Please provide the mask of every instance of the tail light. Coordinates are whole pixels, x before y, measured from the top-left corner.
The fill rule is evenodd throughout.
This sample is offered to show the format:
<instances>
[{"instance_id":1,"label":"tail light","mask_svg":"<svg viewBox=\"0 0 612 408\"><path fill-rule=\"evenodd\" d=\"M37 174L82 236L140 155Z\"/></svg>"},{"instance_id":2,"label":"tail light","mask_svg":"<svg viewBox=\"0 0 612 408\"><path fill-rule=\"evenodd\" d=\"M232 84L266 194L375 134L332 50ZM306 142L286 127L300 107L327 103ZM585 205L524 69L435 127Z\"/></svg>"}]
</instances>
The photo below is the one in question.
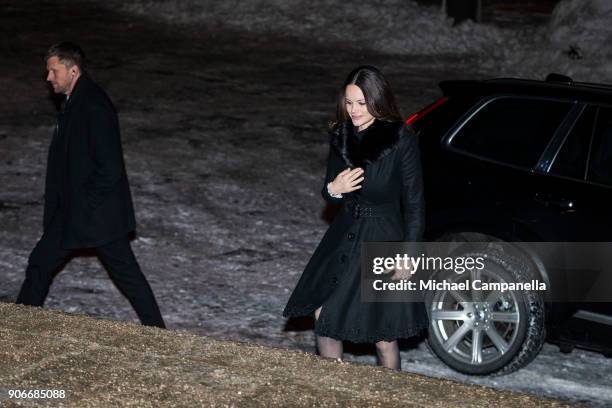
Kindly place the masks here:
<instances>
[{"instance_id":1,"label":"tail light","mask_svg":"<svg viewBox=\"0 0 612 408\"><path fill-rule=\"evenodd\" d=\"M449 100L448 96L443 96L434 102L428 105L427 106L411 116L406 120L406 124L412 125L434 110L442 105Z\"/></svg>"}]
</instances>

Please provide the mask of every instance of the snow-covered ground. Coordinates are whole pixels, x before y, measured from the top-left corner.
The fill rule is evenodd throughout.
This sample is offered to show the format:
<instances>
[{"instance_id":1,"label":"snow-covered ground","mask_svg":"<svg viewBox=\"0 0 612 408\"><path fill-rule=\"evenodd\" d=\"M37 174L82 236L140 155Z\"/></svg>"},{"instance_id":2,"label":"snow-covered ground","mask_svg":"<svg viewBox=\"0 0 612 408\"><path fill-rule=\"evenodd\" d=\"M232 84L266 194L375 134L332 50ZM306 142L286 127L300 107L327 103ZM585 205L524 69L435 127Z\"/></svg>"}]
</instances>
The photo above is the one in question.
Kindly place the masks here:
<instances>
[{"instance_id":1,"label":"snow-covered ground","mask_svg":"<svg viewBox=\"0 0 612 408\"><path fill-rule=\"evenodd\" d=\"M454 26L452 19L447 18L440 7L420 5L410 0L365 1L356 4L339 0L313 0L306 3L299 0L260 0L244 1L236 0L219 2L214 0L138 0L122 4L122 9L135 14L159 19L176 24L188 24L210 29L232 29L257 34L279 34L321 43L349 44L357 49L401 55L460 55L473 61L479 72L492 76L509 76L542 79L550 72L557 72L572 76L577 81L612 83L612 2L608 0L562 0L554 10L549 23L543 26L500 27L493 24L477 24L470 21Z\"/></svg>"},{"instance_id":2,"label":"snow-covered ground","mask_svg":"<svg viewBox=\"0 0 612 408\"><path fill-rule=\"evenodd\" d=\"M379 1L380 36L376 35L365 12L369 5L350 12L344 20L338 1L315 1L300 9L298 2L219 2L190 0L152 3L142 1L109 3L98 0L70 0L63 2L5 0L0 18L1 42L0 84L8 97L0 101L0 301L15 301L28 255L40 233L45 159L54 120L53 108L46 99L41 55L50 43L65 37L82 42L91 60L91 75L106 88L119 109L126 160L137 212L139 238L132 245L155 292L169 327L217 337L309 351L313 350L312 322L287 322L280 313L307 260L327 227L323 203L319 195L327 150L326 124L333 114L335 90L350 68L365 62L379 66L389 77L406 116L438 97L437 81L452 78L481 77L498 73L496 66L512 66L494 59L495 46L524 32L544 33L541 41L559 41L557 58L565 61L563 35L571 36L584 54L583 60L566 60L572 70L585 63L584 81L597 70L604 70L605 51L592 58L580 39L610 13L593 8L563 17L573 7L581 7L586 2L563 2L555 12L555 20L581 19L579 33L565 34L546 27L526 27L510 30L470 23L454 28L436 10L401 1L402 11L394 11L400 0ZM612 406L612 360L580 349L566 356L549 344L531 365L511 375L497 378L462 376L445 367L419 343L402 351L404 370L604 406ZM112 284L94 257L75 258L55 280L45 307L107 318L135 321L133 310ZM440 48L435 52L411 37L410 20ZM351 348L346 358L373 363L372 350ZM549 69L531 68L526 76L541 77ZM450 44L462 32L466 35L453 50ZM604 7L608 2L589 2L590 7ZM593 42L604 41L604 29Z\"/></svg>"}]
</instances>

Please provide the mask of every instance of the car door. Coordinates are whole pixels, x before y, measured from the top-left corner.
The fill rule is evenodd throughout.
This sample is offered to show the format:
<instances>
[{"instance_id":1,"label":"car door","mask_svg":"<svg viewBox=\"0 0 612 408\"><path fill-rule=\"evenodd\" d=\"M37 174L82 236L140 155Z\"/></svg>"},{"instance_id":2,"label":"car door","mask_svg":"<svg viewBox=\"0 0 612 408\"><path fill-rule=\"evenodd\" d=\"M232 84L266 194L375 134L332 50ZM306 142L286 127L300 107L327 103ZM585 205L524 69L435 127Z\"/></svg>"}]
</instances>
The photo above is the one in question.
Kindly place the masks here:
<instances>
[{"instance_id":1,"label":"car door","mask_svg":"<svg viewBox=\"0 0 612 408\"><path fill-rule=\"evenodd\" d=\"M563 231L555 231L564 224L558 222L559 215L557 210L542 201L550 194L545 187L547 175L535 170L547 148L560 132L565 133L564 127L578 116L579 110L575 101L517 95L498 95L485 100L466 115L465 119L454 129L450 131L445 143L448 150L453 151L458 162L453 168L462 170L449 174L455 189L460 188L470 202L469 207L474 209L483 223L496 228L500 238L508 240L549 241L561 235L568 235Z\"/></svg>"},{"instance_id":2,"label":"car door","mask_svg":"<svg viewBox=\"0 0 612 408\"><path fill-rule=\"evenodd\" d=\"M566 223L567 241L600 242L612 242L612 108L598 105L584 104L581 114L556 150L552 152L550 166L539 166L550 178L545 191L547 205L558 210L560 222ZM590 275L584 272L567 274L567 285L570 291L574 290L570 297L575 297L579 292L586 293L582 302L567 302L560 307L566 314L567 319L556 327L560 338L578 340L595 348L609 343L609 337L612 332L612 303L607 300L612 300L612 269L607 262L598 262L598 269L594 268ZM598 252L603 249L593 244L593 260L599 260Z\"/></svg>"}]
</instances>

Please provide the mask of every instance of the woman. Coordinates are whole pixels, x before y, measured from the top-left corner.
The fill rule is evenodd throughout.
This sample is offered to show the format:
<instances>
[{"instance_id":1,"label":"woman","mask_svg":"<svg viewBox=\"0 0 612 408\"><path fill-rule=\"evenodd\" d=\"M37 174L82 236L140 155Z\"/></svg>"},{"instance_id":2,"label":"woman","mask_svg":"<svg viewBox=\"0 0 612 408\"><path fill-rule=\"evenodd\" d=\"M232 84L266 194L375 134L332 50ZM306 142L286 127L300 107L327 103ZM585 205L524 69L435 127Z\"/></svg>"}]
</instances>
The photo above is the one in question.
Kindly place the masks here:
<instances>
[{"instance_id":1,"label":"woman","mask_svg":"<svg viewBox=\"0 0 612 408\"><path fill-rule=\"evenodd\" d=\"M325 181L321 195L331 204L341 204L341 210L332 223L305 269L284 311L284 316L305 316L314 312L318 348L320 355L337 359L342 358L342 339L358 343L375 342L380 365L397 370L401 368L397 339L417 335L428 325L423 303L372 303L360 302L360 243L366 241L417 241L421 239L424 223L424 202L419 152L415 135L405 127L389 85L379 70L370 66L360 66L350 73L340 91L335 122L331 129L331 145Z\"/></svg>"}]
</instances>

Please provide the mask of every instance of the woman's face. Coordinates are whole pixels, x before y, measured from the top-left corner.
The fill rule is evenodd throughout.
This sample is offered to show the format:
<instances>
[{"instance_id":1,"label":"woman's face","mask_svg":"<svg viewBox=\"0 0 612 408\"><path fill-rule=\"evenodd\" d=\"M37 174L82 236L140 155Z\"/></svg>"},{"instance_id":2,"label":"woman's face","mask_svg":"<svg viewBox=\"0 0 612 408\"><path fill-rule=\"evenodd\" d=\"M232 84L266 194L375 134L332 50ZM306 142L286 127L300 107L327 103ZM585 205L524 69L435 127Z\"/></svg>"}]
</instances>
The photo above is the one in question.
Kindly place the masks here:
<instances>
[{"instance_id":1,"label":"woman's face","mask_svg":"<svg viewBox=\"0 0 612 408\"><path fill-rule=\"evenodd\" d=\"M350 117L354 126L360 131L365 129L372 124L375 119L367 109L366 101L362 91L357 85L350 84L345 87L345 104L346 110Z\"/></svg>"}]
</instances>

